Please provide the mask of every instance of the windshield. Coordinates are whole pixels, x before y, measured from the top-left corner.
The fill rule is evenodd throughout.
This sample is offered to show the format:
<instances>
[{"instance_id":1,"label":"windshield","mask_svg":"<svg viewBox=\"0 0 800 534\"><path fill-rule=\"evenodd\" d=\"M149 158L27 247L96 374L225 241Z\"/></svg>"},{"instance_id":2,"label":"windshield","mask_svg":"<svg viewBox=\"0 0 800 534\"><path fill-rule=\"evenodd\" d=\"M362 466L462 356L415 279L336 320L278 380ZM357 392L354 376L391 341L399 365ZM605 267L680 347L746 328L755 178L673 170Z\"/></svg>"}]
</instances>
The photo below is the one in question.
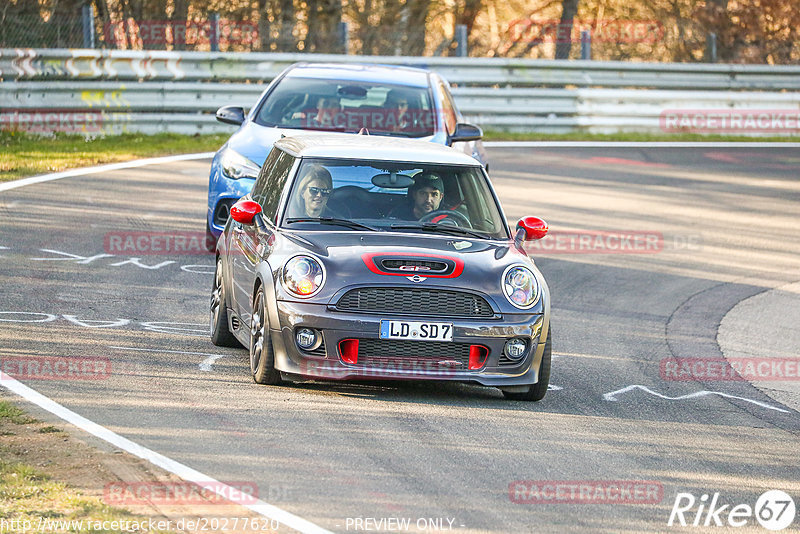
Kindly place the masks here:
<instances>
[{"instance_id":1,"label":"windshield","mask_svg":"<svg viewBox=\"0 0 800 534\"><path fill-rule=\"evenodd\" d=\"M289 201L281 226L293 229L314 230L360 230L420 233L433 233L470 238L505 239L508 235L497 203L490 189L485 175L479 166L426 165L415 163L383 162L355 160L303 159L289 193Z\"/></svg>"},{"instance_id":2,"label":"windshield","mask_svg":"<svg viewBox=\"0 0 800 534\"><path fill-rule=\"evenodd\" d=\"M434 135L434 123L430 94L427 88L401 86L377 83L301 78L284 78L271 93L258 111L255 122L263 126L358 133L363 127L371 134L411 137L422 137Z\"/></svg>"}]
</instances>

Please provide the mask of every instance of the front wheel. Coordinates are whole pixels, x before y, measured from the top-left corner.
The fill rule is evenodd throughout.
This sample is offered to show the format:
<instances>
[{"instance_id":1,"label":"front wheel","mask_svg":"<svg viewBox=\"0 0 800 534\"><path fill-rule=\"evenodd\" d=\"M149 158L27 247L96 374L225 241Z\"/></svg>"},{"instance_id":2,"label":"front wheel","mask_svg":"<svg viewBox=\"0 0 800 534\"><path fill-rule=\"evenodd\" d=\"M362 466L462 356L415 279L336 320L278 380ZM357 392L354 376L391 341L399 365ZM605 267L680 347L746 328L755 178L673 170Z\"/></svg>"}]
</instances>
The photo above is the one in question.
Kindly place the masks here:
<instances>
[{"instance_id":1,"label":"front wheel","mask_svg":"<svg viewBox=\"0 0 800 534\"><path fill-rule=\"evenodd\" d=\"M263 286L258 289L254 297L253 314L251 320L250 353L251 370L254 381L259 384L276 385L281 383L280 372L274 368L274 354L269 332Z\"/></svg>"},{"instance_id":2,"label":"front wheel","mask_svg":"<svg viewBox=\"0 0 800 534\"><path fill-rule=\"evenodd\" d=\"M551 364L551 327L548 327L548 333L545 345L539 372L539 379L537 383L530 386L527 392L509 392L503 391L504 397L511 400L530 401L538 401L544 398L548 390Z\"/></svg>"}]
</instances>

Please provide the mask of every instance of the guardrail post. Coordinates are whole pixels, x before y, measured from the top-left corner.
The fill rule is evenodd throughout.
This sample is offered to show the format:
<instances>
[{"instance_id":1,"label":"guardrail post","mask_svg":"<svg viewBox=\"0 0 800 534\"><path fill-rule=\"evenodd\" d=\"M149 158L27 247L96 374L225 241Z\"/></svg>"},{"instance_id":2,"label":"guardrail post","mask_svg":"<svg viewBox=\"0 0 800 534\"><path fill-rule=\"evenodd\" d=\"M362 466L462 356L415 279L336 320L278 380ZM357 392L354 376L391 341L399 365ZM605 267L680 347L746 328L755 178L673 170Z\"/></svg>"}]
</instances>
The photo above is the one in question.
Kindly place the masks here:
<instances>
[{"instance_id":1,"label":"guardrail post","mask_svg":"<svg viewBox=\"0 0 800 534\"><path fill-rule=\"evenodd\" d=\"M583 60L591 60L591 30L581 30L581 49L580 58Z\"/></svg>"},{"instance_id":2,"label":"guardrail post","mask_svg":"<svg viewBox=\"0 0 800 534\"><path fill-rule=\"evenodd\" d=\"M95 48L95 39L94 16L94 7L90 4L85 4L82 8L83 45L84 48Z\"/></svg>"},{"instance_id":3,"label":"guardrail post","mask_svg":"<svg viewBox=\"0 0 800 534\"><path fill-rule=\"evenodd\" d=\"M338 28L339 32L339 41L341 49L343 54L349 54L349 22L339 22Z\"/></svg>"},{"instance_id":4,"label":"guardrail post","mask_svg":"<svg viewBox=\"0 0 800 534\"><path fill-rule=\"evenodd\" d=\"M456 39L457 43L456 54L457 57L468 57L467 30L466 25L458 24L455 29Z\"/></svg>"},{"instance_id":5,"label":"guardrail post","mask_svg":"<svg viewBox=\"0 0 800 534\"><path fill-rule=\"evenodd\" d=\"M213 52L219 52L220 21L220 17L218 13L212 13L209 18L210 26L209 38L210 42L210 50Z\"/></svg>"},{"instance_id":6,"label":"guardrail post","mask_svg":"<svg viewBox=\"0 0 800 534\"><path fill-rule=\"evenodd\" d=\"M717 37L716 33L710 32L707 37L706 50L706 62L715 63L717 62Z\"/></svg>"}]
</instances>

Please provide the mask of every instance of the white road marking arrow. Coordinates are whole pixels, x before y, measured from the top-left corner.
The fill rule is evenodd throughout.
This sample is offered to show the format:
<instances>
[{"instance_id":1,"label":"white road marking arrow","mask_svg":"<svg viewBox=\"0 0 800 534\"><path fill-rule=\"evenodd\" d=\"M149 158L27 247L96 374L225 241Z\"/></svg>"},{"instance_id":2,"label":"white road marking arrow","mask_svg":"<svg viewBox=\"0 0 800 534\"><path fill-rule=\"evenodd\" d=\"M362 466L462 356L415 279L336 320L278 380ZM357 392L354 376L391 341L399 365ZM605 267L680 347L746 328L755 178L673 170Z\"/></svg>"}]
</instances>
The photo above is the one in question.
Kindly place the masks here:
<instances>
[{"instance_id":1,"label":"white road marking arrow","mask_svg":"<svg viewBox=\"0 0 800 534\"><path fill-rule=\"evenodd\" d=\"M767 409L778 411L784 413L788 413L788 411L768 404L753 400L720 392L703 390L685 395L674 397L670 397L651 390L645 386L639 385L631 385L619 390L603 394L604 400L611 402L618 402L617 396L635 389L639 389L657 397L668 400L682 400L707 396L710 395L716 395L727 398L737 399L757 405Z\"/></svg>"}]
</instances>

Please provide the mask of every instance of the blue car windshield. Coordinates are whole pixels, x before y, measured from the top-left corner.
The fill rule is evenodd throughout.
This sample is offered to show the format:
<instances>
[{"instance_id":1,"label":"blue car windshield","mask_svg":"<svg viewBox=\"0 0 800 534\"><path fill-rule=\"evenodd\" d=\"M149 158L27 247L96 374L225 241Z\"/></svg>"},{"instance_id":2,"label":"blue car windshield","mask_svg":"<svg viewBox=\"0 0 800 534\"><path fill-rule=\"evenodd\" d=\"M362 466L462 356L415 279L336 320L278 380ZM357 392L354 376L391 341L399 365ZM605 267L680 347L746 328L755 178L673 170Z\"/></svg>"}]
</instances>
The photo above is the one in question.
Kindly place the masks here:
<instances>
[{"instance_id":1,"label":"blue car windshield","mask_svg":"<svg viewBox=\"0 0 800 534\"><path fill-rule=\"evenodd\" d=\"M371 134L407 137L424 137L434 135L435 119L429 90L425 88L352 81L291 77L282 79L259 108L255 122L261 126L358 133L363 127Z\"/></svg>"},{"instance_id":2,"label":"blue car windshield","mask_svg":"<svg viewBox=\"0 0 800 534\"><path fill-rule=\"evenodd\" d=\"M487 177L480 166L465 166L394 162L314 158L303 159L291 187L287 208L284 212L282 227L297 230L341 230L347 227L357 230L387 231L417 233L438 233L463 236L467 238L506 239L509 234L497 202L489 186Z\"/></svg>"}]
</instances>

